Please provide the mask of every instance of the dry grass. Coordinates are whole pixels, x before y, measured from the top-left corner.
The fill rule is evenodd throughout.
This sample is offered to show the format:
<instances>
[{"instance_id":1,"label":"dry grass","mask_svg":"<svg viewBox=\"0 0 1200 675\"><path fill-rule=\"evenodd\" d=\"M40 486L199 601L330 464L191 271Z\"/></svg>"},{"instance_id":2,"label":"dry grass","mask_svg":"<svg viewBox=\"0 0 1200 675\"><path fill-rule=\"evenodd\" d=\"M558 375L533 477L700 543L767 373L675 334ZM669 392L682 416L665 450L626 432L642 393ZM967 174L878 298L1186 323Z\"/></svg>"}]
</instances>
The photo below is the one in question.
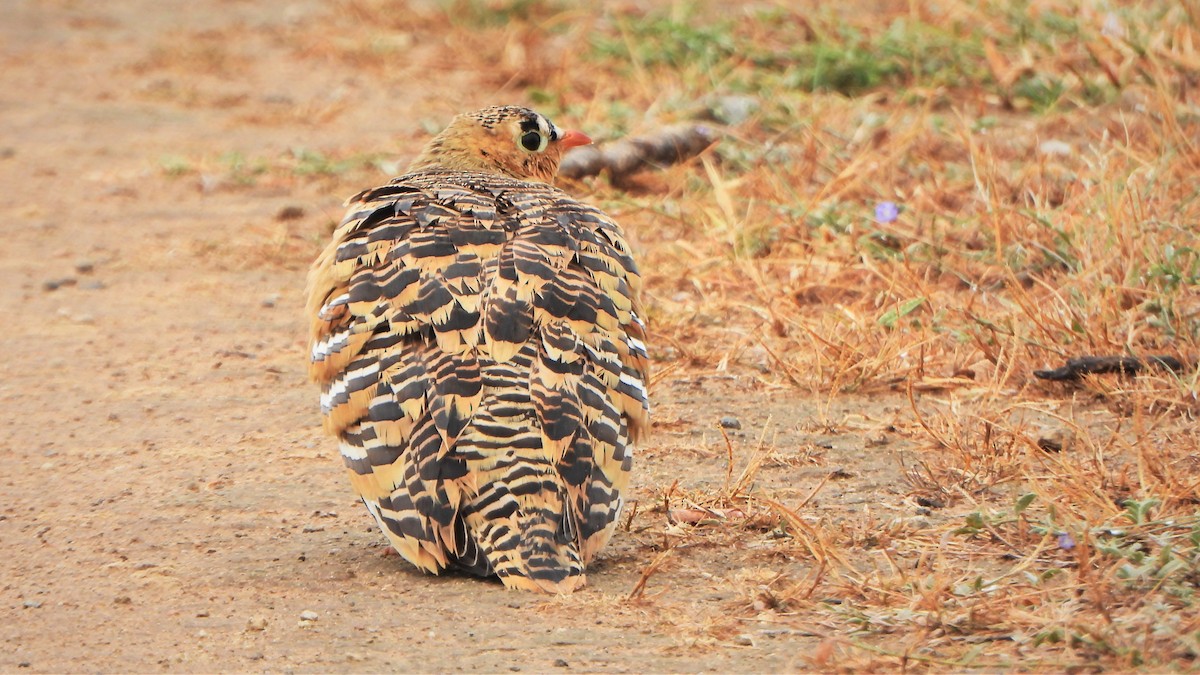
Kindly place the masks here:
<instances>
[{"instance_id":1,"label":"dry grass","mask_svg":"<svg viewBox=\"0 0 1200 675\"><path fill-rule=\"evenodd\" d=\"M1194 91L1200 71L1196 18L1180 8L1121 6L1105 12L1092 3L1040 2L1026 11L1001 3L959 4L933 16L914 3L881 3L866 17L775 9L728 16L715 5L675 3L643 14L612 13L593 19L592 51L570 56L594 74L592 91L564 91L542 102L622 131L706 113L731 121L723 142L699 165L651 178L646 197L594 189L637 235L647 278L660 352L700 368L747 369L759 377L820 397L855 392L907 403L901 430L917 449L896 474L928 516L881 519L864 512L836 522L806 514L807 499L778 500L747 478L683 498L687 509L711 509L690 536L728 538L729 513L744 519L740 537L759 542L775 526L787 534L770 545L798 562L770 578L726 582L744 588L740 616L823 639L807 665L818 667L1041 668L1192 668L1200 646L1194 589L1200 578L1200 448L1196 373L1093 378L1078 386L1047 385L1032 378L1031 371L1083 354L1171 354L1193 361L1200 353L1200 244L1195 227L1200 211L1194 182L1200 122ZM896 203L897 218L876 218L877 204ZM647 111L654 121L628 119L626 109Z\"/></svg>"},{"instance_id":2,"label":"dry grass","mask_svg":"<svg viewBox=\"0 0 1200 675\"><path fill-rule=\"evenodd\" d=\"M446 114L502 98L528 103L606 139L700 116L721 127L723 140L699 162L643 177L628 191L597 182L572 187L619 217L636 243L645 275L659 369L734 372L829 403L854 394L898 409L892 432L907 441L890 477L918 514L899 517L864 508L834 520L809 511L826 482L800 497L755 479L762 467L817 467L820 454L780 447L765 429L745 442L722 438L713 452L729 455L724 479L652 485L656 502L630 517L630 529L645 542L644 574L626 602L653 603L656 579L700 545L753 547L758 567L720 577L738 596L719 622L664 609L662 621L724 640L750 625L811 636L820 642L803 664L815 668L1043 669L1192 669L1200 649L1200 616L1194 591L1200 579L1200 440L1197 372L1092 377L1077 385L1043 384L1032 372L1082 354L1171 354L1193 363L1200 355L1200 192L1196 187L1200 137L1200 14L1191 3L1027 2L855 2L855 11L770 2L735 11L717 2L626 3L605 11L568 3L461 1L402 10L387 0L343 0L333 20L366 32L344 43L305 33L284 36L300 57L345 62L387 87L404 81L405 69L393 67L398 48L413 54L418 68L480 72L477 99L447 102ZM231 182L299 174L312 163L299 156L265 160L248 179L243 165L225 167ZM831 414L818 424L834 434L845 424ZM352 156L317 163L331 173Z\"/></svg>"}]
</instances>

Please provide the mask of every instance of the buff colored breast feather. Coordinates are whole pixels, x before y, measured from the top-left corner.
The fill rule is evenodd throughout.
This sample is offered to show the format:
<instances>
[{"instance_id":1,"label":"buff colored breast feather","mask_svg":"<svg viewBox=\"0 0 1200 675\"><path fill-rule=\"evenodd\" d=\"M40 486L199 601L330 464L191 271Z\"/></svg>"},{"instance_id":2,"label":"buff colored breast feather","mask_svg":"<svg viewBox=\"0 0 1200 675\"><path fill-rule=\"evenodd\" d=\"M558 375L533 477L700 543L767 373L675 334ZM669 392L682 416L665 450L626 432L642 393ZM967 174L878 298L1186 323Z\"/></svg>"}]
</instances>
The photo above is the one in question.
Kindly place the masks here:
<instances>
[{"instance_id":1,"label":"buff colored breast feather","mask_svg":"<svg viewBox=\"0 0 1200 675\"><path fill-rule=\"evenodd\" d=\"M351 198L345 218L309 273L307 312L310 322L310 373L321 386L320 404L326 430L336 437L352 485L392 546L414 566L435 574L448 568L499 578L508 587L565 594L584 585L587 566L614 532L629 478L635 444L648 424L647 361L638 272L620 227L600 210L577 201L550 185L565 149L590 142L582 133L560 130L542 115L520 107L497 107L459 116L425 148L403 176Z\"/></svg>"}]
</instances>

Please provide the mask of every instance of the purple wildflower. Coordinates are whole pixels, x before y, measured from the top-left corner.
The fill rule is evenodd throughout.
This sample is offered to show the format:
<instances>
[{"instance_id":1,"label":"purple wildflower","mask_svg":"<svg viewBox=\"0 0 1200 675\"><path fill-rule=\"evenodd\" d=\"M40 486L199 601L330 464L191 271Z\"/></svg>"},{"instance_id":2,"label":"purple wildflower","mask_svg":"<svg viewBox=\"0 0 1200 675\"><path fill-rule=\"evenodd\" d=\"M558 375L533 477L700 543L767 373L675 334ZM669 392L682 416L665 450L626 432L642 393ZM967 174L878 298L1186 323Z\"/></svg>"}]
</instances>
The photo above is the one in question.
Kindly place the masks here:
<instances>
[{"instance_id":1,"label":"purple wildflower","mask_svg":"<svg viewBox=\"0 0 1200 675\"><path fill-rule=\"evenodd\" d=\"M1058 548L1068 551L1072 550L1076 547L1076 542L1070 533L1064 532L1058 533Z\"/></svg>"},{"instance_id":2,"label":"purple wildflower","mask_svg":"<svg viewBox=\"0 0 1200 675\"><path fill-rule=\"evenodd\" d=\"M884 201L876 204L875 209L875 218L878 223L889 223L893 222L898 218L899 210L897 204L891 201Z\"/></svg>"}]
</instances>

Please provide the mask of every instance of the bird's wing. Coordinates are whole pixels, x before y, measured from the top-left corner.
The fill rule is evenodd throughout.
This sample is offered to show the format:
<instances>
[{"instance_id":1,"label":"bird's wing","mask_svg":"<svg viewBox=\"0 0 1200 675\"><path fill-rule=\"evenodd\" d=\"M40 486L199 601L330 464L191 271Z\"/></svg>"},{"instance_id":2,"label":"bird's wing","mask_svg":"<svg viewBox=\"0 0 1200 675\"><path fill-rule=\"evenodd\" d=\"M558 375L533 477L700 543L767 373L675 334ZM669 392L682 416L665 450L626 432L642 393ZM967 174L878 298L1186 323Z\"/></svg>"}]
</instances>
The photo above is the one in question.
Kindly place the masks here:
<instances>
[{"instance_id":1,"label":"bird's wing","mask_svg":"<svg viewBox=\"0 0 1200 675\"><path fill-rule=\"evenodd\" d=\"M612 531L636 436L647 426L647 362L638 296L640 281L619 227L598 210L580 204L552 187L457 171L412 174L354 197L344 221L310 273L307 310L311 320L311 375L323 385L322 404L327 429L337 436L355 487L398 551L419 567L434 572L452 562L483 572L535 580L537 538L563 542L584 565Z\"/></svg>"}]
</instances>

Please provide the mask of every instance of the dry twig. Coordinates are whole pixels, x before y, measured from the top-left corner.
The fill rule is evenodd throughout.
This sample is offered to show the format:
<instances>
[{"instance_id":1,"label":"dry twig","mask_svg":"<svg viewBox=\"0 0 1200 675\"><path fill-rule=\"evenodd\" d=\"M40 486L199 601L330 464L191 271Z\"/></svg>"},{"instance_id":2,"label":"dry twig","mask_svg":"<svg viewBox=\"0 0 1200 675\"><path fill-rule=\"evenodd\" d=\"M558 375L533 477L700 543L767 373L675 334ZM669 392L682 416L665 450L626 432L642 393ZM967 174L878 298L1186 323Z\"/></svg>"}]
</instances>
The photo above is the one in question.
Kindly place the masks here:
<instances>
[{"instance_id":1,"label":"dry twig","mask_svg":"<svg viewBox=\"0 0 1200 675\"><path fill-rule=\"evenodd\" d=\"M558 174L567 178L578 179L607 172L614 183L620 183L638 172L682 162L697 156L716 141L716 133L710 126L686 123L666 127L652 134L621 139L605 146L585 146L570 152L561 163Z\"/></svg>"}]
</instances>

